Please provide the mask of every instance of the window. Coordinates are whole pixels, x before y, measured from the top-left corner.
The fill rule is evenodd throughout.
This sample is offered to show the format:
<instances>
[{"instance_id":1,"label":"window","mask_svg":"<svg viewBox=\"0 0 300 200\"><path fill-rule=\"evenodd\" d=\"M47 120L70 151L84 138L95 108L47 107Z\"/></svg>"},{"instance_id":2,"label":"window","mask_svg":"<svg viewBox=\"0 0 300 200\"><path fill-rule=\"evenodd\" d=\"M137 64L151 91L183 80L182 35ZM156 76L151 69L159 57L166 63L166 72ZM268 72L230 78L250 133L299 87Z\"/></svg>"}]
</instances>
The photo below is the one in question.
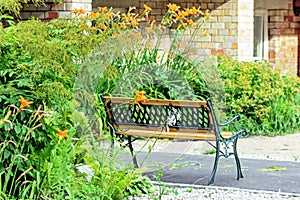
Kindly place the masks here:
<instances>
[{"instance_id":1,"label":"window","mask_svg":"<svg viewBox=\"0 0 300 200\"><path fill-rule=\"evenodd\" d=\"M253 52L253 56L255 60L263 60L263 59L267 60L268 58L268 37L267 18L267 14L265 10L257 10L259 11L255 11L254 20L254 34L253 41L254 45Z\"/></svg>"}]
</instances>

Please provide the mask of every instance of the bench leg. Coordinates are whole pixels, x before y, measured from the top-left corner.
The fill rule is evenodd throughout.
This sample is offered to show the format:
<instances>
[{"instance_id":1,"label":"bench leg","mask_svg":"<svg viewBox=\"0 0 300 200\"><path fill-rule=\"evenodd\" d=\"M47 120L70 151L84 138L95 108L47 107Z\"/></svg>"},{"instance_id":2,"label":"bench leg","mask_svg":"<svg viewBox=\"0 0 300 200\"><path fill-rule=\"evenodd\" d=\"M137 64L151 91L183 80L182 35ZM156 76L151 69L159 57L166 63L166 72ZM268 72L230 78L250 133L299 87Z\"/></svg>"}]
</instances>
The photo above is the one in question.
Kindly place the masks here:
<instances>
[{"instance_id":1,"label":"bench leg","mask_svg":"<svg viewBox=\"0 0 300 200\"><path fill-rule=\"evenodd\" d=\"M112 157L113 156L114 144L115 136L115 132L113 128L112 127L111 125L110 128L110 147L109 151L108 151L110 156Z\"/></svg>"},{"instance_id":2,"label":"bench leg","mask_svg":"<svg viewBox=\"0 0 300 200\"><path fill-rule=\"evenodd\" d=\"M237 142L238 138L237 137L234 141L233 145L234 155L236 163L237 169L237 180L240 180L238 179L243 178L243 174L242 173L240 161L238 157L236 146L237 146Z\"/></svg>"},{"instance_id":3,"label":"bench leg","mask_svg":"<svg viewBox=\"0 0 300 200\"><path fill-rule=\"evenodd\" d=\"M131 153L132 158L133 162L135 168L138 168L138 164L136 156L134 153L133 146L132 148L132 143L131 136L128 136L128 146Z\"/></svg>"},{"instance_id":4,"label":"bench leg","mask_svg":"<svg viewBox=\"0 0 300 200\"><path fill-rule=\"evenodd\" d=\"M214 183L215 176L217 169L218 164L220 156L220 148L219 141L216 141L216 151L215 160L212 172L208 182L208 185L210 185Z\"/></svg>"}]
</instances>

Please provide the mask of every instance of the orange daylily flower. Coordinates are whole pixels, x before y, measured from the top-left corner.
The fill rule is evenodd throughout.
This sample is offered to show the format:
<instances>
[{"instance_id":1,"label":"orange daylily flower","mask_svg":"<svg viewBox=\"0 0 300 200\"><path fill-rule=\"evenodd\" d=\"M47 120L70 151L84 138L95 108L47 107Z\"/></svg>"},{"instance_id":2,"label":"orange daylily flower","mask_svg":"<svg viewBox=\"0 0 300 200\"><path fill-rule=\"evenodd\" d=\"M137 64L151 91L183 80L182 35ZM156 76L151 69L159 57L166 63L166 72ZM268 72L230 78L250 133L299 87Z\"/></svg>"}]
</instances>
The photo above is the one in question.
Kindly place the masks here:
<instances>
[{"instance_id":1,"label":"orange daylily flower","mask_svg":"<svg viewBox=\"0 0 300 200\"><path fill-rule=\"evenodd\" d=\"M126 21L131 21L132 20L132 16L124 14L122 14L123 20Z\"/></svg>"},{"instance_id":2,"label":"orange daylily flower","mask_svg":"<svg viewBox=\"0 0 300 200\"><path fill-rule=\"evenodd\" d=\"M135 90L135 96L136 94L135 98L135 102L139 103L137 102L143 102L147 101L147 97L143 95L147 94L146 93L145 91L141 91Z\"/></svg>"},{"instance_id":3,"label":"orange daylily flower","mask_svg":"<svg viewBox=\"0 0 300 200\"><path fill-rule=\"evenodd\" d=\"M191 18L190 20L189 18L188 23L190 26L194 24L194 22Z\"/></svg>"},{"instance_id":4,"label":"orange daylily flower","mask_svg":"<svg viewBox=\"0 0 300 200\"><path fill-rule=\"evenodd\" d=\"M112 17L112 13L106 13L106 17L109 18L111 18Z\"/></svg>"},{"instance_id":5,"label":"orange daylily flower","mask_svg":"<svg viewBox=\"0 0 300 200\"><path fill-rule=\"evenodd\" d=\"M180 28L184 28L188 26L188 24L186 23L182 23L180 26Z\"/></svg>"},{"instance_id":6,"label":"orange daylily flower","mask_svg":"<svg viewBox=\"0 0 300 200\"><path fill-rule=\"evenodd\" d=\"M134 29L137 25L138 27L138 22L135 20L134 19L131 23L131 25Z\"/></svg>"},{"instance_id":7,"label":"orange daylily flower","mask_svg":"<svg viewBox=\"0 0 300 200\"><path fill-rule=\"evenodd\" d=\"M203 14L201 10L199 9L202 7L195 8L197 7L192 7L191 9L187 8L185 9L187 12L188 13L191 15Z\"/></svg>"},{"instance_id":8,"label":"orange daylily flower","mask_svg":"<svg viewBox=\"0 0 300 200\"><path fill-rule=\"evenodd\" d=\"M114 38L118 37L120 35L116 33L113 33L112 36Z\"/></svg>"},{"instance_id":9,"label":"orange daylily flower","mask_svg":"<svg viewBox=\"0 0 300 200\"><path fill-rule=\"evenodd\" d=\"M148 100L146 96L143 96L147 93L145 91L141 91L135 90L135 96L136 94L133 104L137 104L139 109L141 110L142 108L142 106L138 103L142 102L146 102Z\"/></svg>"},{"instance_id":10,"label":"orange daylily flower","mask_svg":"<svg viewBox=\"0 0 300 200\"><path fill-rule=\"evenodd\" d=\"M89 15L92 20L93 20L99 16L99 14L94 12L91 12Z\"/></svg>"},{"instance_id":11,"label":"orange daylily flower","mask_svg":"<svg viewBox=\"0 0 300 200\"><path fill-rule=\"evenodd\" d=\"M119 24L120 28L125 29L126 28L126 24L123 22L119 22Z\"/></svg>"},{"instance_id":12,"label":"orange daylily flower","mask_svg":"<svg viewBox=\"0 0 300 200\"><path fill-rule=\"evenodd\" d=\"M79 8L81 9L75 8L73 12L74 14L79 15L85 14L85 11L81 8Z\"/></svg>"},{"instance_id":13,"label":"orange daylily flower","mask_svg":"<svg viewBox=\"0 0 300 200\"><path fill-rule=\"evenodd\" d=\"M179 10L180 9L180 5L179 7L178 5L169 3L167 6L170 11L174 11L175 12Z\"/></svg>"},{"instance_id":14,"label":"orange daylily flower","mask_svg":"<svg viewBox=\"0 0 300 200\"><path fill-rule=\"evenodd\" d=\"M59 139L59 141L60 141L67 136L67 134L69 130L63 130L63 131L58 128L56 129L58 133L57 134L57 135Z\"/></svg>"},{"instance_id":15,"label":"orange daylily flower","mask_svg":"<svg viewBox=\"0 0 300 200\"><path fill-rule=\"evenodd\" d=\"M104 32L105 30L106 32L107 28L105 24L101 24L100 27Z\"/></svg>"},{"instance_id":16,"label":"orange daylily flower","mask_svg":"<svg viewBox=\"0 0 300 200\"><path fill-rule=\"evenodd\" d=\"M20 109L22 109L26 107L30 107L30 103L31 104L34 102L32 101L27 101L21 94L20 97L19 101L21 102Z\"/></svg>"},{"instance_id":17,"label":"orange daylily flower","mask_svg":"<svg viewBox=\"0 0 300 200\"><path fill-rule=\"evenodd\" d=\"M151 8L145 4L144 3L144 8L146 13L148 13L153 9Z\"/></svg>"},{"instance_id":18,"label":"orange daylily flower","mask_svg":"<svg viewBox=\"0 0 300 200\"><path fill-rule=\"evenodd\" d=\"M98 7L98 11L102 13L103 13L107 11L107 7Z\"/></svg>"}]
</instances>

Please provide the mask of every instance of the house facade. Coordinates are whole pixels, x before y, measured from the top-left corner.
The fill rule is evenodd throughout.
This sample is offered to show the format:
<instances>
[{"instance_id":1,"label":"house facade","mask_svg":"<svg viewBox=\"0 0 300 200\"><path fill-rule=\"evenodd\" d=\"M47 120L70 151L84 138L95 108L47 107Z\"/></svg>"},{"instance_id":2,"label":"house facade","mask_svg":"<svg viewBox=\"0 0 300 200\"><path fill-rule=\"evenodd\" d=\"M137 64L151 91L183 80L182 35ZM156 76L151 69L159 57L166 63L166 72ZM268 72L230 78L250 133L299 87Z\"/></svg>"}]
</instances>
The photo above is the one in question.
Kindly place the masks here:
<instances>
[{"instance_id":1,"label":"house facade","mask_svg":"<svg viewBox=\"0 0 300 200\"><path fill-rule=\"evenodd\" d=\"M293 4L293 0L159 0L125 0L121 1L113 0L106 1L102 0L64 0L63 4L56 4L50 1L44 7L24 6L21 16L24 20L32 16L43 20L48 21L54 18L69 17L71 11L77 8L81 8L87 11L97 10L98 6L104 6L111 7L124 12L131 6L135 6L138 12L142 12L144 3L152 8L151 18L160 21L166 11L167 3L175 3L183 8L200 6L204 10L208 9L211 13L211 18L205 23L203 28L208 31L208 36L199 38L197 42L197 47L194 53L198 55L220 55L232 57L242 61L266 60L271 64L272 68L281 70L283 75L300 76L300 58L299 54L300 46L299 38L300 32L300 17L294 14Z\"/></svg>"}]
</instances>

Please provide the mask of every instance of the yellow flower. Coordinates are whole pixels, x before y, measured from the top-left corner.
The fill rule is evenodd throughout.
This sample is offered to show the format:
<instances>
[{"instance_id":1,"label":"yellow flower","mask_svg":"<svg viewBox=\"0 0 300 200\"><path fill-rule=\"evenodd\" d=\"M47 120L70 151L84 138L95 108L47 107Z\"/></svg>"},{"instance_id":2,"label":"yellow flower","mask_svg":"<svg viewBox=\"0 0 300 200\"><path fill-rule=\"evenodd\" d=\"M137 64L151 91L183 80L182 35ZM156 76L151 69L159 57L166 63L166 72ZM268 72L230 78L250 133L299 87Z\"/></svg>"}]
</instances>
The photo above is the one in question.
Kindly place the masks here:
<instances>
[{"instance_id":1,"label":"yellow flower","mask_svg":"<svg viewBox=\"0 0 300 200\"><path fill-rule=\"evenodd\" d=\"M178 14L182 17L180 18L184 18L189 15L188 12L182 11L178 11Z\"/></svg>"},{"instance_id":2,"label":"yellow flower","mask_svg":"<svg viewBox=\"0 0 300 200\"><path fill-rule=\"evenodd\" d=\"M179 28L184 28L188 26L188 24L186 23L182 23Z\"/></svg>"},{"instance_id":3,"label":"yellow flower","mask_svg":"<svg viewBox=\"0 0 300 200\"><path fill-rule=\"evenodd\" d=\"M131 21L132 19L132 17L125 14L122 14L124 22L125 21Z\"/></svg>"},{"instance_id":4,"label":"yellow flower","mask_svg":"<svg viewBox=\"0 0 300 200\"><path fill-rule=\"evenodd\" d=\"M118 25L119 23L120 28L125 29L126 28L126 24L123 22L119 22Z\"/></svg>"},{"instance_id":5,"label":"yellow flower","mask_svg":"<svg viewBox=\"0 0 300 200\"><path fill-rule=\"evenodd\" d=\"M104 31L108 30L107 29L107 27L103 22L100 26L100 28Z\"/></svg>"},{"instance_id":6,"label":"yellow flower","mask_svg":"<svg viewBox=\"0 0 300 200\"><path fill-rule=\"evenodd\" d=\"M99 14L97 13L91 12L89 15L89 17L93 20L98 17Z\"/></svg>"},{"instance_id":7,"label":"yellow flower","mask_svg":"<svg viewBox=\"0 0 300 200\"><path fill-rule=\"evenodd\" d=\"M207 30L204 30L203 34L202 32L202 36L207 36L208 34Z\"/></svg>"},{"instance_id":8,"label":"yellow flower","mask_svg":"<svg viewBox=\"0 0 300 200\"><path fill-rule=\"evenodd\" d=\"M180 6L175 5L177 4L172 4L170 2L167 6L170 12L171 11L175 12L178 11L180 8Z\"/></svg>"},{"instance_id":9,"label":"yellow flower","mask_svg":"<svg viewBox=\"0 0 300 200\"><path fill-rule=\"evenodd\" d=\"M133 28L137 26L138 24L137 20L133 20L131 23L131 25Z\"/></svg>"},{"instance_id":10,"label":"yellow flower","mask_svg":"<svg viewBox=\"0 0 300 200\"><path fill-rule=\"evenodd\" d=\"M193 15L201 14L202 13L199 6L198 8L192 7L191 9L187 8L188 9L184 9L186 10L188 14Z\"/></svg>"},{"instance_id":11,"label":"yellow flower","mask_svg":"<svg viewBox=\"0 0 300 200\"><path fill-rule=\"evenodd\" d=\"M91 27L91 30L96 31L98 29L95 27Z\"/></svg>"},{"instance_id":12,"label":"yellow flower","mask_svg":"<svg viewBox=\"0 0 300 200\"><path fill-rule=\"evenodd\" d=\"M81 15L85 14L85 12L81 7L80 9L76 8L75 8L73 12L75 15Z\"/></svg>"},{"instance_id":13,"label":"yellow flower","mask_svg":"<svg viewBox=\"0 0 300 200\"><path fill-rule=\"evenodd\" d=\"M194 21L191 19L190 19L187 21L190 26L194 24Z\"/></svg>"},{"instance_id":14,"label":"yellow flower","mask_svg":"<svg viewBox=\"0 0 300 200\"><path fill-rule=\"evenodd\" d=\"M205 20L207 20L211 17L210 16L209 10L206 10L204 14L205 18Z\"/></svg>"},{"instance_id":15,"label":"yellow flower","mask_svg":"<svg viewBox=\"0 0 300 200\"><path fill-rule=\"evenodd\" d=\"M26 100L21 94L20 97L19 101L21 102L20 109L22 109L26 107L30 107L30 103L31 104L34 102L32 101L26 101Z\"/></svg>"},{"instance_id":16,"label":"yellow flower","mask_svg":"<svg viewBox=\"0 0 300 200\"><path fill-rule=\"evenodd\" d=\"M135 90L135 98L133 104L137 104L140 110L141 109L142 109L141 105L138 103L144 102L142 103L147 102L147 100L148 100L146 96L143 96L147 93L145 91L141 91Z\"/></svg>"},{"instance_id":17,"label":"yellow flower","mask_svg":"<svg viewBox=\"0 0 300 200\"><path fill-rule=\"evenodd\" d=\"M143 95L147 94L146 93L145 91L141 91L135 90L135 102L141 102L147 100L147 97Z\"/></svg>"},{"instance_id":18,"label":"yellow flower","mask_svg":"<svg viewBox=\"0 0 300 200\"><path fill-rule=\"evenodd\" d=\"M57 135L59 139L59 141L60 141L67 136L67 134L69 130L63 130L63 131L58 128L56 129L58 133L57 134Z\"/></svg>"},{"instance_id":19,"label":"yellow flower","mask_svg":"<svg viewBox=\"0 0 300 200\"><path fill-rule=\"evenodd\" d=\"M109 18L111 18L112 17L112 13L106 13L106 17Z\"/></svg>"},{"instance_id":20,"label":"yellow flower","mask_svg":"<svg viewBox=\"0 0 300 200\"><path fill-rule=\"evenodd\" d=\"M175 19L176 21L180 21L181 20L181 16L179 14L175 14ZM170 19L171 19L171 18L170 17Z\"/></svg>"},{"instance_id":21,"label":"yellow flower","mask_svg":"<svg viewBox=\"0 0 300 200\"><path fill-rule=\"evenodd\" d=\"M152 8L149 7L145 4L144 3L144 8L146 13L147 13L151 12Z\"/></svg>"},{"instance_id":22,"label":"yellow flower","mask_svg":"<svg viewBox=\"0 0 300 200\"><path fill-rule=\"evenodd\" d=\"M98 11L101 13L103 13L107 11L107 7L98 7Z\"/></svg>"}]
</instances>

